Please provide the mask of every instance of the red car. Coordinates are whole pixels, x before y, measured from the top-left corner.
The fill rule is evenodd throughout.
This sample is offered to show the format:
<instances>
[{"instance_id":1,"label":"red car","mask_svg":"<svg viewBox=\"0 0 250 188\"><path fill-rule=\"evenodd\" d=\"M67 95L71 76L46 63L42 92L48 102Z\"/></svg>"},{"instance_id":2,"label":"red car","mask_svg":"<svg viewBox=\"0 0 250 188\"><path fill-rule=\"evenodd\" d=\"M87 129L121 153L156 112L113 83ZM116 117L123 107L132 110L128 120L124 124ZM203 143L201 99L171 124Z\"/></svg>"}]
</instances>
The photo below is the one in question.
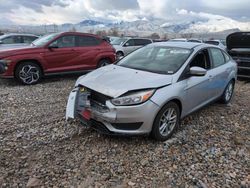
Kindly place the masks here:
<instances>
[{"instance_id":1,"label":"red car","mask_svg":"<svg viewBox=\"0 0 250 188\"><path fill-rule=\"evenodd\" d=\"M111 45L107 42L95 35L73 32L68 32L64 33L55 33L47 35L33 42L32 45L24 48L0 51L0 77L5 78L14 78L24 84L29 85L38 83L43 76L68 73L82 72L95 69L112 63L115 61L115 51Z\"/></svg>"}]
</instances>

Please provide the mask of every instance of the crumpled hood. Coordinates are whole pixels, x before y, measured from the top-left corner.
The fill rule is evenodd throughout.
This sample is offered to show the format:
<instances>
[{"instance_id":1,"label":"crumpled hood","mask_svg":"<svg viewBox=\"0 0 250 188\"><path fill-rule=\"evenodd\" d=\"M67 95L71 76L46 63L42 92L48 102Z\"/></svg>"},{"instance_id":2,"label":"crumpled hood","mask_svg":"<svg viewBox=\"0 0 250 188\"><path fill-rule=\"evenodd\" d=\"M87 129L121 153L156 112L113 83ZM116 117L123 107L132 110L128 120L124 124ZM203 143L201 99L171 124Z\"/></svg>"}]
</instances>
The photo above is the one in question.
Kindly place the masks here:
<instances>
[{"instance_id":1,"label":"crumpled hood","mask_svg":"<svg viewBox=\"0 0 250 188\"><path fill-rule=\"evenodd\" d=\"M157 88L168 85L172 83L172 75L166 75L147 72L123 67L114 65L110 65L105 67L100 68L84 76L80 77L77 81L76 85L81 85L110 97L115 98L120 96L124 94L129 91L138 90L142 89Z\"/></svg>"}]
</instances>

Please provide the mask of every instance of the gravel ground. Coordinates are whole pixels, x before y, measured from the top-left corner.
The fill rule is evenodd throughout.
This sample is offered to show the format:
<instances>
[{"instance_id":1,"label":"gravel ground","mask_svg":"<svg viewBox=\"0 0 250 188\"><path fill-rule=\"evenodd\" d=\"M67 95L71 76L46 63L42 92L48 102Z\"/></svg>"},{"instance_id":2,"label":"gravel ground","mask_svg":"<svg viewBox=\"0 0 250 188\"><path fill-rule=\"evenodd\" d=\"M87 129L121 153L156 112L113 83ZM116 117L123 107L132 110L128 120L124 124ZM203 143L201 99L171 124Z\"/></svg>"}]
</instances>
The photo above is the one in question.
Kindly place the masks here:
<instances>
[{"instance_id":1,"label":"gravel ground","mask_svg":"<svg viewBox=\"0 0 250 188\"><path fill-rule=\"evenodd\" d=\"M63 79L57 78L48 79L35 86L21 86L10 80L0 80L0 187L30 187L34 186L41 187L204 187L250 187L250 83L244 82L237 82L236 91L233 102L229 105L213 104L184 119L179 131L168 141L164 143L154 141L149 138L141 137L113 137L101 135L92 130L79 126L79 122L72 122L66 125L64 117L67 99L77 77L68 77Z\"/></svg>"}]
</instances>

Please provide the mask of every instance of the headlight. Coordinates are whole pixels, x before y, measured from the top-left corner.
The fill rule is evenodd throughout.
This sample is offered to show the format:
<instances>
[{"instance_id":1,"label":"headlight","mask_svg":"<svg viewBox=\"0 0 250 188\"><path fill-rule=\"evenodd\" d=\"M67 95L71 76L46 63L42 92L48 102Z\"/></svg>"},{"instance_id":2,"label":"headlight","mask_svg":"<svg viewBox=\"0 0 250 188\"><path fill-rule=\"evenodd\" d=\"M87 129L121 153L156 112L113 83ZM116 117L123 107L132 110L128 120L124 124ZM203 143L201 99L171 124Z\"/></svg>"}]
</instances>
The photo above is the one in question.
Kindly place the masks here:
<instances>
[{"instance_id":1,"label":"headlight","mask_svg":"<svg viewBox=\"0 0 250 188\"><path fill-rule=\"evenodd\" d=\"M144 91L136 92L126 96L114 99L111 100L111 103L117 106L121 106L134 105L140 104L145 102L154 94L155 90L148 90Z\"/></svg>"}]
</instances>

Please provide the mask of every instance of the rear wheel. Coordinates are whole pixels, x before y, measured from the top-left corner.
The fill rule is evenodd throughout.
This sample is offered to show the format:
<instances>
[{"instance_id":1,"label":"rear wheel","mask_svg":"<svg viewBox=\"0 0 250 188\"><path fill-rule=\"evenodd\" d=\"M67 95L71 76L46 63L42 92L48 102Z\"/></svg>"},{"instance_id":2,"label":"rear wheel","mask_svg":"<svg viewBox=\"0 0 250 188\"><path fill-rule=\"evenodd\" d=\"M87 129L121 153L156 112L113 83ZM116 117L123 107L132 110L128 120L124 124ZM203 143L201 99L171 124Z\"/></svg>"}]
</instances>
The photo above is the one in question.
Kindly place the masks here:
<instances>
[{"instance_id":1,"label":"rear wheel","mask_svg":"<svg viewBox=\"0 0 250 188\"><path fill-rule=\"evenodd\" d=\"M35 84L39 82L42 76L42 71L40 67L40 66L35 63L31 62L27 62L19 64L15 71L15 78L20 82L25 85L31 85Z\"/></svg>"},{"instance_id":2,"label":"rear wheel","mask_svg":"<svg viewBox=\"0 0 250 188\"><path fill-rule=\"evenodd\" d=\"M232 81L234 80L230 81L225 90L221 98L221 102L224 104L228 104L231 100L233 95L234 89L234 81Z\"/></svg>"},{"instance_id":3,"label":"rear wheel","mask_svg":"<svg viewBox=\"0 0 250 188\"><path fill-rule=\"evenodd\" d=\"M117 60L121 59L123 56L124 58L124 56L123 52L117 52L116 55Z\"/></svg>"},{"instance_id":4,"label":"rear wheel","mask_svg":"<svg viewBox=\"0 0 250 188\"><path fill-rule=\"evenodd\" d=\"M99 61L101 62L98 63L98 68L106 66L111 64L111 61L107 59L103 59Z\"/></svg>"},{"instance_id":5,"label":"rear wheel","mask_svg":"<svg viewBox=\"0 0 250 188\"><path fill-rule=\"evenodd\" d=\"M169 102L163 107L157 115L154 122L151 134L155 140L164 141L170 138L177 129L179 125L180 119L180 111L179 107L176 103L172 102Z\"/></svg>"}]
</instances>

